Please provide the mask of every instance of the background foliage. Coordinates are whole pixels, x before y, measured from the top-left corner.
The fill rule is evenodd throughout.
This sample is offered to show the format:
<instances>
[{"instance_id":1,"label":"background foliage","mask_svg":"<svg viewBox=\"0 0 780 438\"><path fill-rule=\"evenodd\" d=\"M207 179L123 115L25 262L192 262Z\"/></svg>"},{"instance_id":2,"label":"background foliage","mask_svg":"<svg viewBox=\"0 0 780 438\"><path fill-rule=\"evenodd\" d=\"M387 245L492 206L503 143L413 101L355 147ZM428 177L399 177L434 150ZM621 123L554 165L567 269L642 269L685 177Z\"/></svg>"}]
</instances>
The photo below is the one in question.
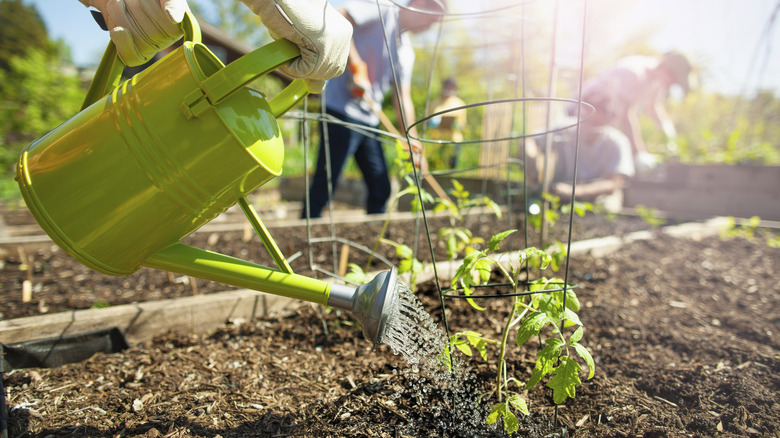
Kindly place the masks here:
<instances>
[{"instance_id":1,"label":"background foliage","mask_svg":"<svg viewBox=\"0 0 780 438\"><path fill-rule=\"evenodd\" d=\"M516 29L490 28L456 17L445 19L441 35L435 30L413 38L417 55L413 87L414 103L419 119L429 112L440 95L442 81L449 76L457 76L460 97L468 104L523 97L528 98L549 96L572 97L579 77L579 70L560 66L551 74L551 62L554 56L550 23L553 17L528 8L526 17ZM59 41L51 41L38 11L20 0L0 0L0 156L0 197L18 197L13 179L15 162L22 148L75 114L88 85L79 81L79 70L71 65L68 47ZM728 96L707 92L705 85L685 98L669 101L669 111L678 129L678 150L667 150L663 137L648 120L641 121L648 148L665 159L687 163L763 164L780 165L780 101L775 90L766 90L755 96ZM217 2L205 0L189 0L196 13L252 47L270 42L270 37L256 16L239 1ZM625 42L606 58L603 54L586 57L584 69L586 79L614 60L629 54L653 54L646 44L649 34L627 35ZM304 171L300 130L294 122L283 122L288 143L285 172L294 174ZM546 113L548 106L536 103L525 107L529 112L514 122L515 129L532 131ZM487 106L476 106L468 110L467 140L481 139ZM458 167L467 168L478 164L481 143L463 145ZM318 131L314 122L308 124L310 163L316 156ZM260 87L273 95L279 84L263 83ZM388 142L388 162L393 162L394 144ZM319 102L311 98L308 111L317 112ZM384 104L386 113L395 118L389 98ZM512 146L516 152L522 143L516 140ZM509 0L496 1L496 8ZM555 87L550 87L550 78L555 78ZM708 66L697 66L704 72ZM357 172L353 166L346 171Z\"/></svg>"}]
</instances>

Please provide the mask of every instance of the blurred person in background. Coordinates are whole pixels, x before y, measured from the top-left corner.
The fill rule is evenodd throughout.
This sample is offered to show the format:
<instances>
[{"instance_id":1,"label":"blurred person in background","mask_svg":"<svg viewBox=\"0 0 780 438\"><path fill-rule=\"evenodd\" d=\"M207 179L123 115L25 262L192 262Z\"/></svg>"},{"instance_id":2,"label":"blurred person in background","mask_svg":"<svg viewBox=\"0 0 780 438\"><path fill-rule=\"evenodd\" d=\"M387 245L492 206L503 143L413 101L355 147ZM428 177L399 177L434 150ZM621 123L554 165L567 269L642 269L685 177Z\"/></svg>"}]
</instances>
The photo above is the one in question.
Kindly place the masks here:
<instances>
[{"instance_id":1,"label":"blurred person in background","mask_svg":"<svg viewBox=\"0 0 780 438\"><path fill-rule=\"evenodd\" d=\"M582 101L589 103L599 101L603 95L613 99L617 114L614 123L630 140L636 167L638 172L646 172L652 170L657 164L657 158L648 152L640 130L639 119L640 114L645 113L665 135L667 140L666 147L671 153L677 150L676 140L677 134L675 127L665 108L665 101L671 88L676 85L680 87L685 96L689 92L693 83L692 76L692 65L684 55L673 50L660 56L632 56L622 59L613 67L585 83L582 92Z\"/></svg>"},{"instance_id":2,"label":"blurred person in background","mask_svg":"<svg viewBox=\"0 0 780 438\"><path fill-rule=\"evenodd\" d=\"M528 138L526 142L527 176L528 184L540 192L546 162L548 173L547 177L550 181L549 192L560 198L562 202L570 202L571 198L575 164L577 167L576 200L593 202L602 206L608 211L615 212L622 208L623 190L627 179L633 176L635 172L630 140L625 134L614 126L621 114L620 102L607 94L596 96L590 103L597 109L591 117L583 121L580 127L579 146L577 140L576 118L572 118L562 125L570 127L541 136ZM546 143L548 135L552 136L550 151L550 157L546 161L542 148ZM579 147L576 163L575 154L577 146Z\"/></svg>"},{"instance_id":3,"label":"blurred person in background","mask_svg":"<svg viewBox=\"0 0 780 438\"><path fill-rule=\"evenodd\" d=\"M321 137L316 167L309 191L309 203L304 205L301 217L319 218L329 201L328 186L328 171L333 192L337 189L341 173L348 159L354 156L368 190L365 208L368 214L385 213L387 202L392 192L387 163L379 139L369 131L361 130L361 126L374 129L380 125L381 106L386 94L391 92L398 122L416 120L411 93L412 70L415 56L408 33L423 33L439 20L445 10L444 4L439 0L410 0L406 7L394 4L357 1L347 3L339 10L353 26L354 31L347 64L347 73L328 81L323 100L327 114L346 124L334 123L321 124ZM328 170L326 148L329 153L330 161ZM414 129L408 133L417 137Z\"/></svg>"},{"instance_id":4,"label":"blurred person in background","mask_svg":"<svg viewBox=\"0 0 780 438\"><path fill-rule=\"evenodd\" d=\"M430 119L428 125L431 130L429 137L434 140L446 141L450 141L454 143L454 150L448 164L450 168L454 169L457 164L458 157L463 139L463 135L462 131L466 125L467 117L465 106L465 102L457 95L457 80L453 77L448 77L443 81L442 88L441 97L435 104L432 114L443 113ZM446 156L443 146L440 156ZM436 144L440 147L446 144Z\"/></svg>"}]
</instances>

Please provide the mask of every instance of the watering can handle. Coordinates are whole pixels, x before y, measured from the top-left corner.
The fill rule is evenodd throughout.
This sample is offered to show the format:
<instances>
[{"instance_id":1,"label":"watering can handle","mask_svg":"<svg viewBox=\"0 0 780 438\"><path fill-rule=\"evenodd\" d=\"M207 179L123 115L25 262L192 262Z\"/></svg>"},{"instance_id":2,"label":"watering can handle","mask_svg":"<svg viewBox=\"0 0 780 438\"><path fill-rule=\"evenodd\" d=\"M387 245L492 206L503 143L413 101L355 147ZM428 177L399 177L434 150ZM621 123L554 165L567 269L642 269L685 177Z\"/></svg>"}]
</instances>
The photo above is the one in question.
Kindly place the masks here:
<instances>
[{"instance_id":1,"label":"watering can handle","mask_svg":"<svg viewBox=\"0 0 780 438\"><path fill-rule=\"evenodd\" d=\"M217 104L250 82L269 73L300 55L297 46L288 40L280 39L259 48L230 63L224 68L213 74L200 84L200 88L212 105ZM295 80L281 92L269 101L274 116L278 117L288 110L308 94L303 80Z\"/></svg>"},{"instance_id":2,"label":"watering can handle","mask_svg":"<svg viewBox=\"0 0 780 438\"><path fill-rule=\"evenodd\" d=\"M298 56L300 52L294 44L286 40L279 40L256 50L233 62L202 83L202 90L213 104L217 103L256 78L266 74ZM124 66L118 56L114 43L109 41L81 108L82 110L89 106L118 86ZM274 116L279 117L308 94L302 80L295 80L280 93L269 101ZM197 21L189 11L185 11L181 26L186 41L201 42L202 34ZM256 71L258 65L265 66L265 70L260 72Z\"/></svg>"},{"instance_id":3,"label":"watering can handle","mask_svg":"<svg viewBox=\"0 0 780 438\"><path fill-rule=\"evenodd\" d=\"M83 110L110 92L119 85L122 73L125 66L118 56L115 44L110 40L100 62L81 108ZM186 10L181 23L181 27L186 41L200 42L202 38L201 31L196 19ZM102 15L94 11L92 12L99 24L102 20ZM101 27L105 26L104 20ZM100 19L96 18L99 14Z\"/></svg>"}]
</instances>

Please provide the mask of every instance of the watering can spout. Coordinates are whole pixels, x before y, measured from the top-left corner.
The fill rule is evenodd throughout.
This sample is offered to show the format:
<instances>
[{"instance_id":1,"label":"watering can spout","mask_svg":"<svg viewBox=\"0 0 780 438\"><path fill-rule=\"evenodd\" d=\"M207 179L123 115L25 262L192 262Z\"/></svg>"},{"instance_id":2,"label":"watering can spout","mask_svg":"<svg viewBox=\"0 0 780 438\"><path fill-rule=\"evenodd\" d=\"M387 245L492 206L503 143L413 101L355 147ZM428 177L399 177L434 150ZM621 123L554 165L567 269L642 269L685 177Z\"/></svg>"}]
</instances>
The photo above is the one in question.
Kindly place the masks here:
<instances>
[{"instance_id":1,"label":"watering can spout","mask_svg":"<svg viewBox=\"0 0 780 438\"><path fill-rule=\"evenodd\" d=\"M397 312L398 302L398 279L396 269L379 273L373 280L356 288L340 285L332 284L327 305L348 311L362 324L364 334L375 346L382 342L387 330L389 319Z\"/></svg>"},{"instance_id":2,"label":"watering can spout","mask_svg":"<svg viewBox=\"0 0 780 438\"><path fill-rule=\"evenodd\" d=\"M388 323L398 307L398 280L396 268L380 273L371 281L357 287L335 284L289 272L278 271L227 255L190 246L178 242L154 254L146 261L145 266L158 269L206 279L222 283L329 306L345 310L361 323L364 335L376 346L382 342L387 330Z\"/></svg>"}]
</instances>

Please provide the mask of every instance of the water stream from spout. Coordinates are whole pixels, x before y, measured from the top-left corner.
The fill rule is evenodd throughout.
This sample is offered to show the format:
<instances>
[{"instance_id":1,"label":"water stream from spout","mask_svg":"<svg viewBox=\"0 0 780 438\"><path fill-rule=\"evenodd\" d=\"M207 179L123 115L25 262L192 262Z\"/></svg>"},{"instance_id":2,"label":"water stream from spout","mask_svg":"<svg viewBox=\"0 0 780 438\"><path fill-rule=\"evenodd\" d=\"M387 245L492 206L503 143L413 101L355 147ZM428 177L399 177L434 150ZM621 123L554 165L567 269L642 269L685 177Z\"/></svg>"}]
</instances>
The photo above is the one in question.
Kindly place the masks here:
<instances>
[{"instance_id":1,"label":"water stream from spout","mask_svg":"<svg viewBox=\"0 0 780 438\"><path fill-rule=\"evenodd\" d=\"M446 367L450 359L446 351L448 341L444 331L425 310L422 304L407 286L399 283L397 304L390 311L385 332L380 342L389 346L396 355L402 355L408 366L402 370L411 386L404 390L417 399L417 405L429 409L434 418L438 428L448 436L483 436L487 431L477 389L476 377L468 371L460 358L453 356L451 368ZM411 422L407 426L413 433L417 427ZM402 394L396 393L393 398L400 398Z\"/></svg>"}]
</instances>

